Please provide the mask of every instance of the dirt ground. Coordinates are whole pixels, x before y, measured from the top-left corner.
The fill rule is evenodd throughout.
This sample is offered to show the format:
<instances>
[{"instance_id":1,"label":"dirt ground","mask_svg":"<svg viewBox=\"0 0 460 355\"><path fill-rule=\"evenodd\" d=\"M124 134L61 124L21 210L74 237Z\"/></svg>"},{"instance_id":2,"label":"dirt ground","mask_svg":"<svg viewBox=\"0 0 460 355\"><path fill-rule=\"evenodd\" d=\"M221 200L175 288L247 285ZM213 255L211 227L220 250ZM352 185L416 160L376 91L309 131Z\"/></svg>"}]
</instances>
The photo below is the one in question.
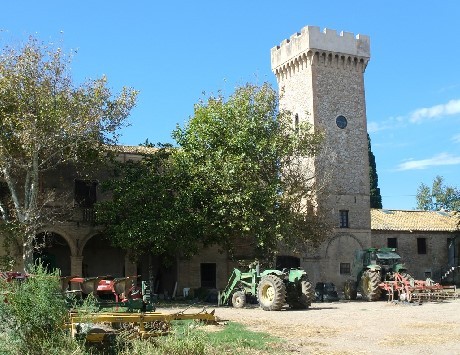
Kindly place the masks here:
<instances>
[{"instance_id":1,"label":"dirt ground","mask_svg":"<svg viewBox=\"0 0 460 355\"><path fill-rule=\"evenodd\" d=\"M287 309L275 312L263 311L255 305L240 309L228 307L207 307L208 312L215 308L215 313L222 321L235 321L243 324L253 331L266 332L287 340L281 352L307 354L451 354L460 354L460 299L440 302L429 302L421 304L404 303L352 301L343 301L328 303L315 303L307 310L296 311ZM186 314L199 309L187 309ZM217 331L221 326L206 326L215 327Z\"/></svg>"}]
</instances>

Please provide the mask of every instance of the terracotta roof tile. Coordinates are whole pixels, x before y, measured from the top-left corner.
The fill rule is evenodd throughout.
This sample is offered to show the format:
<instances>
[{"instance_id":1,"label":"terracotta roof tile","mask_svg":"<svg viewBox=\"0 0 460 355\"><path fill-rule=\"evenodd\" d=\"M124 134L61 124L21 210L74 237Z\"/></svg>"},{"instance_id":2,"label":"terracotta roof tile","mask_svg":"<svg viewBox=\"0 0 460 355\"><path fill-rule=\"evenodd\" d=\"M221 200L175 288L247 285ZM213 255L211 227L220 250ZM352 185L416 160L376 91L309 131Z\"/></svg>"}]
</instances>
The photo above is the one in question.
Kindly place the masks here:
<instances>
[{"instance_id":1,"label":"terracotta roof tile","mask_svg":"<svg viewBox=\"0 0 460 355\"><path fill-rule=\"evenodd\" d=\"M459 229L458 228L459 216L457 212L434 211L406 210L371 209L371 230L414 231L446 231L451 232Z\"/></svg>"},{"instance_id":2,"label":"terracotta roof tile","mask_svg":"<svg viewBox=\"0 0 460 355\"><path fill-rule=\"evenodd\" d=\"M108 150L117 152L121 153L134 154L150 154L158 150L159 149L155 147L135 146L117 145L115 146L105 146Z\"/></svg>"}]
</instances>

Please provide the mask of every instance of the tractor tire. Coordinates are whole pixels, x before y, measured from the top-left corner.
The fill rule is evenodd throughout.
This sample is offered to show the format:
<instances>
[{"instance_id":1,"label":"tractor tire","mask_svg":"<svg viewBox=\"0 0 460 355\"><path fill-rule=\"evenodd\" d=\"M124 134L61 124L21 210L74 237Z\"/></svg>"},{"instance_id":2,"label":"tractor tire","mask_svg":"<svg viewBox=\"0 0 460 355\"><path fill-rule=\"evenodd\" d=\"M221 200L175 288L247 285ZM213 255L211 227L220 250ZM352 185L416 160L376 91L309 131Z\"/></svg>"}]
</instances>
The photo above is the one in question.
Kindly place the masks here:
<instances>
[{"instance_id":1,"label":"tractor tire","mask_svg":"<svg viewBox=\"0 0 460 355\"><path fill-rule=\"evenodd\" d=\"M357 286L355 281L350 279L344 282L344 298L347 300L356 300L357 296Z\"/></svg>"},{"instance_id":2,"label":"tractor tire","mask_svg":"<svg viewBox=\"0 0 460 355\"><path fill-rule=\"evenodd\" d=\"M237 291L233 293L231 302L232 302L233 307L238 308L244 308L246 303L246 296L244 292L242 291Z\"/></svg>"},{"instance_id":3,"label":"tractor tire","mask_svg":"<svg viewBox=\"0 0 460 355\"><path fill-rule=\"evenodd\" d=\"M371 301L376 301L380 299L382 290L379 286L380 282L381 282L380 278L380 274L381 273L369 270L366 270L362 275L360 283L360 287L362 296L364 300Z\"/></svg>"},{"instance_id":4,"label":"tractor tire","mask_svg":"<svg viewBox=\"0 0 460 355\"><path fill-rule=\"evenodd\" d=\"M295 309L307 309L311 304L314 297L313 289L311 284L308 280L302 279L299 286L300 290L299 294L293 295L288 295L287 297L290 308Z\"/></svg>"},{"instance_id":5,"label":"tractor tire","mask_svg":"<svg viewBox=\"0 0 460 355\"><path fill-rule=\"evenodd\" d=\"M279 311L284 305L286 301L286 288L283 282L280 278L275 275L265 275L261 280L258 285L257 294L257 298L260 306L263 310L272 311Z\"/></svg>"}]
</instances>

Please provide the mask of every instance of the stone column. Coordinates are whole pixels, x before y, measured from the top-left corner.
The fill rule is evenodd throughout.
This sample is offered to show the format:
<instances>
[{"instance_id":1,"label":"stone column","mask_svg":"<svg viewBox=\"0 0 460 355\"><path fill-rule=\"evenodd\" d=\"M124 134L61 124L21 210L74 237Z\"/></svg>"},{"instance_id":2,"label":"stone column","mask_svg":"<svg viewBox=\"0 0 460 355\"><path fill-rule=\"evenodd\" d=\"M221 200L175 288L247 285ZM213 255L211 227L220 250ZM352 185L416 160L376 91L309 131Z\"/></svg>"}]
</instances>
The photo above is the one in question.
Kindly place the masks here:
<instances>
[{"instance_id":1,"label":"stone column","mask_svg":"<svg viewBox=\"0 0 460 355\"><path fill-rule=\"evenodd\" d=\"M82 276L82 266L83 256L79 256L71 255L71 275L74 276ZM72 290L79 289L79 285L75 283L70 283L71 287Z\"/></svg>"},{"instance_id":2,"label":"stone column","mask_svg":"<svg viewBox=\"0 0 460 355\"><path fill-rule=\"evenodd\" d=\"M71 275L74 276L82 276L82 266L83 256L79 256L71 255Z\"/></svg>"}]
</instances>

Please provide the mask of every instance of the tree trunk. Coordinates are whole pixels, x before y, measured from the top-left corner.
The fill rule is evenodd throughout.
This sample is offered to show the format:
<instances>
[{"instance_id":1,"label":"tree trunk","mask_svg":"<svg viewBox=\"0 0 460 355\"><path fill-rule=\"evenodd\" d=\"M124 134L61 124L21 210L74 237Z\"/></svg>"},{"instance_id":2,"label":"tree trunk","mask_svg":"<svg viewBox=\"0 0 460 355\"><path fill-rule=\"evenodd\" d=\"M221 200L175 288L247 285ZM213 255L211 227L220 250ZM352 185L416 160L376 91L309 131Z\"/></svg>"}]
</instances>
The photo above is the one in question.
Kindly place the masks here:
<instances>
[{"instance_id":1,"label":"tree trunk","mask_svg":"<svg viewBox=\"0 0 460 355\"><path fill-rule=\"evenodd\" d=\"M23 265L24 272L26 272L30 271L32 267L34 262L33 257L33 250L34 252L33 242L34 236L29 235L25 237L25 240L22 245L22 249Z\"/></svg>"},{"instance_id":2,"label":"tree trunk","mask_svg":"<svg viewBox=\"0 0 460 355\"><path fill-rule=\"evenodd\" d=\"M153 257L152 252L149 252L149 258L148 256L149 266L149 281L150 295L150 299L152 303L154 299L154 286L155 280L153 262Z\"/></svg>"}]
</instances>

